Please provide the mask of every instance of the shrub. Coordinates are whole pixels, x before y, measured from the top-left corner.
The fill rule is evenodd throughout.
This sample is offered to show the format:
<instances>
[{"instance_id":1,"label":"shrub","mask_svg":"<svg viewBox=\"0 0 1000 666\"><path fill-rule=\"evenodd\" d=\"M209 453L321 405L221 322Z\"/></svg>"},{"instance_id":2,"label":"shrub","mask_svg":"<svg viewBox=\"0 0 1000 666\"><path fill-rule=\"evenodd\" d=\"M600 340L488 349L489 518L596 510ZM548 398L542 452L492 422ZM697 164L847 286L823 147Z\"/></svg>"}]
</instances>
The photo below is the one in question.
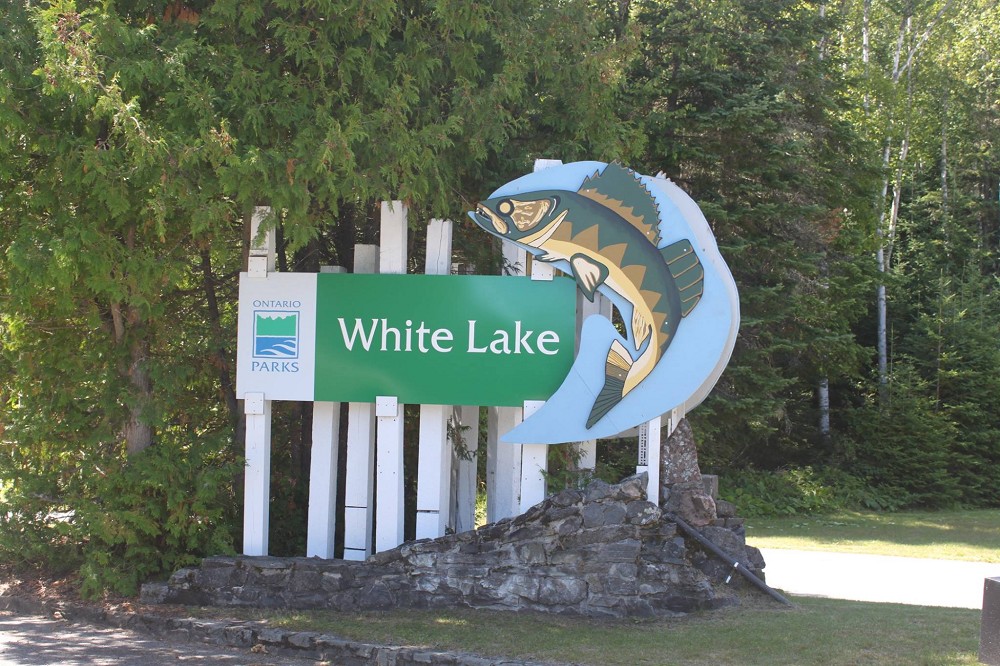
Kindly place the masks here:
<instances>
[{"instance_id":1,"label":"shrub","mask_svg":"<svg viewBox=\"0 0 1000 666\"><path fill-rule=\"evenodd\" d=\"M807 466L774 471L746 470L724 473L720 479L720 495L739 507L741 515L748 517L797 515L819 513L830 513L846 509L861 509L881 511L894 511L905 507L910 498L905 492L889 487L873 487L861 478L836 469L817 469Z\"/></svg>"},{"instance_id":2,"label":"shrub","mask_svg":"<svg viewBox=\"0 0 1000 666\"><path fill-rule=\"evenodd\" d=\"M95 596L106 590L128 595L135 594L144 580L196 562L203 556L233 553L233 541L225 515L233 505L231 494L232 481L238 469L232 464L207 459L204 446L174 447L161 444L147 450L113 470L107 470L97 489L95 500L81 505L74 516L81 535L89 535L82 544L81 591L84 596Z\"/></svg>"}]
</instances>

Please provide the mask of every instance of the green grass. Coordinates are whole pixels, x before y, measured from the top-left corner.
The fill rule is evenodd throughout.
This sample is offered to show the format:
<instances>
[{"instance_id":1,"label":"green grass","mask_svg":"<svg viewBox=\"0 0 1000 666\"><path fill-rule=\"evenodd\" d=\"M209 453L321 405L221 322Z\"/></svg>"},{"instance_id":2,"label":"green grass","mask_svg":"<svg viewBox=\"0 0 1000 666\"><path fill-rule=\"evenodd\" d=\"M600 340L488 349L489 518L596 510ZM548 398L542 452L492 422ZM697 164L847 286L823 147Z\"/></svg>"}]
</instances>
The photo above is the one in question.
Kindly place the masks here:
<instances>
[{"instance_id":1,"label":"green grass","mask_svg":"<svg viewBox=\"0 0 1000 666\"><path fill-rule=\"evenodd\" d=\"M474 611L395 611L388 613L278 612L244 611L244 619L263 620L274 626L326 633L359 641L454 650L486 655L600 666L672 665L711 666L849 665L956 665L977 663L979 611L803 598L796 598L797 608L789 609L768 603L668 620L646 621L601 621L540 615Z\"/></svg>"},{"instance_id":2,"label":"green grass","mask_svg":"<svg viewBox=\"0 0 1000 666\"><path fill-rule=\"evenodd\" d=\"M888 514L845 512L829 516L815 516L749 519L747 527L747 542L758 547L891 555L911 557L990 562L1000 562L1000 510L970 510L968 511L904 512Z\"/></svg>"}]
</instances>

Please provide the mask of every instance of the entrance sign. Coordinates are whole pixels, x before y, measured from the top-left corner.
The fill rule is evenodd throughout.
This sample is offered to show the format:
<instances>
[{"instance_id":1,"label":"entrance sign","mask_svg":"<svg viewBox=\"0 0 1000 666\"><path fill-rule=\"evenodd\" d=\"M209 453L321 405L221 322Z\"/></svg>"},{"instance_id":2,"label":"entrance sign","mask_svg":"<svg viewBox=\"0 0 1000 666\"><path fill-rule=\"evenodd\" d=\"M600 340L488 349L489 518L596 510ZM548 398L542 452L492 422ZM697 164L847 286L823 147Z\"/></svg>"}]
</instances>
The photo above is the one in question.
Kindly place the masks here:
<instances>
[{"instance_id":1,"label":"entrance sign","mask_svg":"<svg viewBox=\"0 0 1000 666\"><path fill-rule=\"evenodd\" d=\"M495 276L386 275L342 275L320 275L317 319L316 400L371 402L379 395L396 396L403 403L521 406L526 399L545 399L556 390L571 366L574 353L575 299L573 282L565 278L544 282Z\"/></svg>"},{"instance_id":2,"label":"entrance sign","mask_svg":"<svg viewBox=\"0 0 1000 666\"><path fill-rule=\"evenodd\" d=\"M538 171L504 185L468 215L485 231L522 247L538 261L548 263L574 277L582 293L592 302L597 291L610 298L621 316L622 332L603 316L591 316L583 324L579 354L560 388L538 412L505 435L504 442L548 444L608 437L651 420L674 408L690 409L706 396L726 365L734 347L739 321L737 289L703 214L689 197L666 178L644 176L615 163L579 162Z\"/></svg>"},{"instance_id":3,"label":"entrance sign","mask_svg":"<svg viewBox=\"0 0 1000 666\"><path fill-rule=\"evenodd\" d=\"M543 281L492 276L324 274L271 274L263 279L241 275L240 293L237 395L260 391L270 400L373 402L377 396L394 396L402 403L519 406L527 399L545 399L556 390L573 363L576 288L570 279Z\"/></svg>"}]
</instances>

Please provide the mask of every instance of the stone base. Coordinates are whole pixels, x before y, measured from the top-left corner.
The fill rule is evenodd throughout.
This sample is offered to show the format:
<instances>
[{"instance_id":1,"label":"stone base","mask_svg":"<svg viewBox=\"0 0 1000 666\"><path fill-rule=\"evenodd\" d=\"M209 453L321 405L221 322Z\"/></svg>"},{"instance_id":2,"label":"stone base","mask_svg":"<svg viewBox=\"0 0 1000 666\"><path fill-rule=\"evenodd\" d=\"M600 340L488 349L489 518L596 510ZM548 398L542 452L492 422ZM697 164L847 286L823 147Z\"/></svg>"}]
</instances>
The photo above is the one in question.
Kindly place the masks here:
<instances>
[{"instance_id":1,"label":"stone base","mask_svg":"<svg viewBox=\"0 0 1000 666\"><path fill-rule=\"evenodd\" d=\"M695 542L685 540L659 507L645 500L646 474L612 485L597 480L584 490L566 490L547 499L524 514L463 533L409 543L359 562L310 558L230 557L207 558L200 567L180 570L166 583L143 586L142 602L299 609L384 610L395 608L470 608L535 611L609 617L644 617L667 616L737 604L739 580L722 584L729 567L706 554ZM757 572L762 566L732 529L710 525L702 529L704 535Z\"/></svg>"}]
</instances>

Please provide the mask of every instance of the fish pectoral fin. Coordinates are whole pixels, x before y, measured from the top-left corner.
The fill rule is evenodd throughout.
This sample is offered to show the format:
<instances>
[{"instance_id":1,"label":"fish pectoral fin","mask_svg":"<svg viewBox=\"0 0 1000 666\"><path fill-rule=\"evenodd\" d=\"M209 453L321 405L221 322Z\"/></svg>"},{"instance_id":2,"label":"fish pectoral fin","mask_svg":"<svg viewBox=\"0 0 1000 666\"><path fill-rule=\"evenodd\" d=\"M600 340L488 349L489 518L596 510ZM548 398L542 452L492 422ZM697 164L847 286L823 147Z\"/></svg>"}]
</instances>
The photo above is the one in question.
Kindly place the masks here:
<instances>
[{"instance_id":1,"label":"fish pectoral fin","mask_svg":"<svg viewBox=\"0 0 1000 666\"><path fill-rule=\"evenodd\" d=\"M632 337L634 345L637 350L641 347L650 335L652 327L645 317L642 316L638 311L634 311L632 319Z\"/></svg>"},{"instance_id":2,"label":"fish pectoral fin","mask_svg":"<svg viewBox=\"0 0 1000 666\"><path fill-rule=\"evenodd\" d=\"M610 273L607 266L583 254L575 254L570 259L570 264L575 278L580 289L589 301L593 302L594 294L599 286L604 283Z\"/></svg>"}]
</instances>

